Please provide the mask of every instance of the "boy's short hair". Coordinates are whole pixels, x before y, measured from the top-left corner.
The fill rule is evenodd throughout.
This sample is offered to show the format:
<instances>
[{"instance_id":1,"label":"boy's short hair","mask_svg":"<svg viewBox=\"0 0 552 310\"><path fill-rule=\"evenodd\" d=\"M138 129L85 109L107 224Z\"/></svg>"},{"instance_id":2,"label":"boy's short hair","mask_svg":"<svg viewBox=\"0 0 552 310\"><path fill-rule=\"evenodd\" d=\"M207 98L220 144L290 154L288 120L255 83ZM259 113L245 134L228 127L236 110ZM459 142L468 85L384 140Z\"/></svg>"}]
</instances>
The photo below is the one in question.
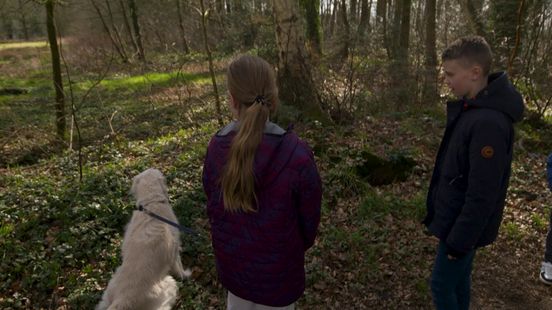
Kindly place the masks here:
<instances>
[{"instance_id":1,"label":"boy's short hair","mask_svg":"<svg viewBox=\"0 0 552 310\"><path fill-rule=\"evenodd\" d=\"M462 59L461 58L466 60L471 64L476 64L482 67L484 75L488 76L490 72L492 63L492 54L490 46L484 38L480 36L466 36L456 40L445 49L441 55L442 61Z\"/></svg>"}]
</instances>

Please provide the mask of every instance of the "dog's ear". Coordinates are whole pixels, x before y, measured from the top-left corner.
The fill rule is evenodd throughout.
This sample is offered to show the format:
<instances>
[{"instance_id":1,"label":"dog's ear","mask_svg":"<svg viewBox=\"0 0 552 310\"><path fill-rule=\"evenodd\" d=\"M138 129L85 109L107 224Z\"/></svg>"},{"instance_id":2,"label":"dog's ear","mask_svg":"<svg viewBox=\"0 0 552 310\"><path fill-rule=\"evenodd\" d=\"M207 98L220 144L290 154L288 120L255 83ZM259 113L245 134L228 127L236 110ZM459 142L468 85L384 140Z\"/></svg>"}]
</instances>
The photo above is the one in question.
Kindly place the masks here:
<instances>
[{"instance_id":1,"label":"dog's ear","mask_svg":"<svg viewBox=\"0 0 552 310\"><path fill-rule=\"evenodd\" d=\"M138 185L139 181L140 183L141 178L137 175L132 178L132 183L131 187L130 192L131 195L136 198L136 193Z\"/></svg>"},{"instance_id":2,"label":"dog's ear","mask_svg":"<svg viewBox=\"0 0 552 310\"><path fill-rule=\"evenodd\" d=\"M166 179L162 174L158 179L158 181L165 197L167 200L167 201L169 200Z\"/></svg>"}]
</instances>

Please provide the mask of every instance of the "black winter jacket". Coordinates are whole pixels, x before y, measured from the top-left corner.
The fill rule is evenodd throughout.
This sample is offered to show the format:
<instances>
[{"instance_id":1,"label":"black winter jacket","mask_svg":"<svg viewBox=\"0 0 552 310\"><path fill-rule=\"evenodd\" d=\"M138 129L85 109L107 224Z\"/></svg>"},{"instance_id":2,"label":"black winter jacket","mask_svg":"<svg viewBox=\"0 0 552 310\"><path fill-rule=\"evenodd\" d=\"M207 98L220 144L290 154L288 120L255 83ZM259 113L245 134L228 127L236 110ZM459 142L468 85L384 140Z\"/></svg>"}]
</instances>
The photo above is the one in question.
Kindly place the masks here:
<instances>
[{"instance_id":1,"label":"black winter jacket","mask_svg":"<svg viewBox=\"0 0 552 310\"><path fill-rule=\"evenodd\" d=\"M523 98L510 82L505 73L494 73L489 76L488 86L474 98L448 102L447 107L447 126L437 156L427 198L427 215L423 222L430 232L446 243L449 254L460 256L475 248L485 246L494 242L497 236L502 217L510 174L514 137L513 123L521 120L524 109Z\"/></svg>"}]
</instances>

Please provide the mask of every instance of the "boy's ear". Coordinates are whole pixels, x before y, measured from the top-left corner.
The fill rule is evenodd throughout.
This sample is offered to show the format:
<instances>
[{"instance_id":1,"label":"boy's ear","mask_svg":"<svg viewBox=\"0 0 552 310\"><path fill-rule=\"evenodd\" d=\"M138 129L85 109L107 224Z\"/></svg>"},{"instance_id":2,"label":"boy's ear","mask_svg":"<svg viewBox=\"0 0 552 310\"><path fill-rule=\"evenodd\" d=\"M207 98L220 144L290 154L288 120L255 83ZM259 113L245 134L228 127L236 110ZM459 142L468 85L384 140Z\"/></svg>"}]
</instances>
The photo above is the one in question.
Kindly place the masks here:
<instances>
[{"instance_id":1,"label":"boy's ear","mask_svg":"<svg viewBox=\"0 0 552 310\"><path fill-rule=\"evenodd\" d=\"M479 79L483 76L483 70L481 66L476 64L472 66L470 72L472 82L473 81L475 81Z\"/></svg>"}]
</instances>

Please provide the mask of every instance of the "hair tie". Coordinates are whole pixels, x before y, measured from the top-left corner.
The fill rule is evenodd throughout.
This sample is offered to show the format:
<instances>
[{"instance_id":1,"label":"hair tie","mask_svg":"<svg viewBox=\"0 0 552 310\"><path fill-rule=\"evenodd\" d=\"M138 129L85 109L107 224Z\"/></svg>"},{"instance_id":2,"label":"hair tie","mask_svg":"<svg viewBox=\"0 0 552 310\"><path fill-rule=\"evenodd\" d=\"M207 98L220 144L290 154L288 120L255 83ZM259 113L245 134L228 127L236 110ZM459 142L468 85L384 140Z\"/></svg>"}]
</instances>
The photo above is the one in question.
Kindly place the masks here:
<instances>
[{"instance_id":1,"label":"hair tie","mask_svg":"<svg viewBox=\"0 0 552 310\"><path fill-rule=\"evenodd\" d=\"M255 97L254 102L257 103L261 104L262 105L266 105L265 99L264 96L260 95L259 95Z\"/></svg>"}]
</instances>

